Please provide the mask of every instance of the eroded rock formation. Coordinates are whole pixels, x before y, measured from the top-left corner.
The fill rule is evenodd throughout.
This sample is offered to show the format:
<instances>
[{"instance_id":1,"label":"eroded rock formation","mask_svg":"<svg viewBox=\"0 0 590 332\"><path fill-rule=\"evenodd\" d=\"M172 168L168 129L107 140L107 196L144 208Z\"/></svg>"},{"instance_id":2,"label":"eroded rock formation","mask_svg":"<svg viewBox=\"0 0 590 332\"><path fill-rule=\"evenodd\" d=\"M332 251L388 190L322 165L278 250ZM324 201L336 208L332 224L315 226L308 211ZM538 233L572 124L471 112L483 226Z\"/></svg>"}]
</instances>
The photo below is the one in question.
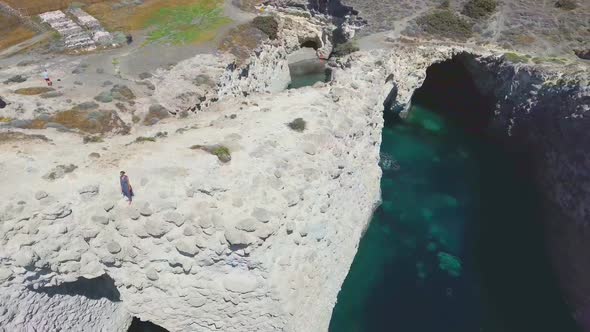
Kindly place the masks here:
<instances>
[{"instance_id":1,"label":"eroded rock formation","mask_svg":"<svg viewBox=\"0 0 590 332\"><path fill-rule=\"evenodd\" d=\"M538 178L560 217L547 218L555 231L554 251L562 260L560 271L578 318L584 321L588 308L587 275L583 262L586 245L583 229L587 219L588 187L586 169L590 169L582 149L587 146L588 68L583 66L564 69L549 65L541 68L504 62L502 49L446 45L391 45L390 49L359 52L333 62L333 82L284 92L289 80L287 57L308 40L321 41L317 51L330 54L333 23L321 16L310 18L279 13L281 37L262 46L241 66L229 55L199 55L151 78L151 95L159 107L138 95L135 108L181 115L182 111L203 112L183 120L160 116L147 127L132 128L139 137L117 136L84 146L76 133L41 129L47 137L41 141L0 140L0 181L7 190L0 191L0 320L11 330L66 328L124 331L135 316L174 331L326 331L340 287L356 252L356 246L379 199L379 150L385 100L389 109L405 112L413 91L423 82L428 66L459 54L473 54L466 59L484 92L496 98L495 132L516 144L530 144L538 162ZM78 280L98 278L107 274L121 297L91 297L61 286ZM137 195L131 206L120 197L117 175L122 168L128 173ZM192 146L224 147L232 159L223 164L215 153ZM292 131L286 124L298 118L306 120L303 132ZM35 129L22 129L19 137L29 137ZM22 104L30 117L33 102Z\"/></svg>"},{"instance_id":2,"label":"eroded rock formation","mask_svg":"<svg viewBox=\"0 0 590 332\"><path fill-rule=\"evenodd\" d=\"M484 49L444 46L408 46L393 51L376 51L354 55L341 64L346 70L336 72L334 85L347 83L362 90L381 82L385 82L380 94L380 100L386 100L386 108L405 114L413 92L424 81L429 64L459 56L472 74L481 92L495 101L494 114L492 118L490 131L495 137L529 152L534 166L531 170L548 204L542 208L546 218L538 221L538 227L546 228L548 250L560 279L561 286L579 324L586 330L590 330L589 310L590 296L588 289L589 272L586 255L579 254L588 251L586 228L588 224L590 195L587 171L590 167L590 160L587 156L587 147L590 143L590 135L587 130L590 124L587 113L590 109L590 91L587 66L573 65L566 68L553 65L537 66L516 64L505 61L502 54L489 48ZM366 70L375 66L382 66L382 73L376 77L367 77Z\"/></svg>"}]
</instances>

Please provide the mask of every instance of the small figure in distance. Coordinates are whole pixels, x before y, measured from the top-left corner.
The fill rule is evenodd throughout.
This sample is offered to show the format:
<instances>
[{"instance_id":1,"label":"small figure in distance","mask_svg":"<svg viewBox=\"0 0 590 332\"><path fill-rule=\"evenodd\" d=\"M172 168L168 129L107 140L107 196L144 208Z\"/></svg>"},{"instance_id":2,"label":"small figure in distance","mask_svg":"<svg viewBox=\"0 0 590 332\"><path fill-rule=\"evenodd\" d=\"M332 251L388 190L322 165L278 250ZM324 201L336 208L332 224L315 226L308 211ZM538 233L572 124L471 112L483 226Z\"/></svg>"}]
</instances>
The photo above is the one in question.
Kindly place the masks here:
<instances>
[{"instance_id":1,"label":"small figure in distance","mask_svg":"<svg viewBox=\"0 0 590 332\"><path fill-rule=\"evenodd\" d=\"M132 202L132 198L134 195L133 190L128 177L123 170L120 173L120 182L122 193L127 199L129 202L129 206Z\"/></svg>"},{"instance_id":2,"label":"small figure in distance","mask_svg":"<svg viewBox=\"0 0 590 332\"><path fill-rule=\"evenodd\" d=\"M49 75L48 72L46 68L44 68L44 70L42 74L42 75L48 86L52 86L52 82L50 78L49 79Z\"/></svg>"}]
</instances>

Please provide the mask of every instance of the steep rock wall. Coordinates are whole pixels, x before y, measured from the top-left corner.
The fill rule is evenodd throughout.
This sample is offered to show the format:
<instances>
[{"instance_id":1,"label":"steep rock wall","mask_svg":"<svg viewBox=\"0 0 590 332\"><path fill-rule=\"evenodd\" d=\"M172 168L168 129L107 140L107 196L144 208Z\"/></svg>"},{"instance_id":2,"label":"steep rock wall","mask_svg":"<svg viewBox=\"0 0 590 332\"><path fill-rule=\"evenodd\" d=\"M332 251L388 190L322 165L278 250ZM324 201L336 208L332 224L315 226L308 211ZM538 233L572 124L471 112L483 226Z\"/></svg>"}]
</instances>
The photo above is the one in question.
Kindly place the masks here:
<instances>
[{"instance_id":1,"label":"steep rock wall","mask_svg":"<svg viewBox=\"0 0 590 332\"><path fill-rule=\"evenodd\" d=\"M547 202L545 220L539 220L539 227L546 227L548 248L567 299L575 312L576 318L585 331L590 331L590 269L588 265L590 236L588 232L590 203L590 158L588 152L590 141L590 97L589 68L583 65L557 66L537 66L508 63L502 60L503 51L490 48L434 45L411 45L389 50L379 50L368 52L359 52L337 62L341 69L334 72L335 84L360 88L360 96L372 89L378 89L379 100L384 102L389 111L399 111L401 116L406 116L413 91L421 85L426 76L426 70L431 64L449 59L457 55L468 55L462 57L482 92L496 100L495 110L490 130L493 135L507 142L530 151L534 166L533 172ZM379 76L365 76L365 72L376 67L382 68Z\"/></svg>"},{"instance_id":2,"label":"steep rock wall","mask_svg":"<svg viewBox=\"0 0 590 332\"><path fill-rule=\"evenodd\" d=\"M472 70L483 91L498 99L493 120L493 132L511 144L527 148L533 159L535 179L547 201L544 220L549 250L567 300L575 311L575 318L585 331L590 331L590 234L588 230L590 223L590 156L588 148L590 144L590 88L587 71L573 74L547 71L538 68L510 66L483 58L480 63L471 65Z\"/></svg>"}]
</instances>

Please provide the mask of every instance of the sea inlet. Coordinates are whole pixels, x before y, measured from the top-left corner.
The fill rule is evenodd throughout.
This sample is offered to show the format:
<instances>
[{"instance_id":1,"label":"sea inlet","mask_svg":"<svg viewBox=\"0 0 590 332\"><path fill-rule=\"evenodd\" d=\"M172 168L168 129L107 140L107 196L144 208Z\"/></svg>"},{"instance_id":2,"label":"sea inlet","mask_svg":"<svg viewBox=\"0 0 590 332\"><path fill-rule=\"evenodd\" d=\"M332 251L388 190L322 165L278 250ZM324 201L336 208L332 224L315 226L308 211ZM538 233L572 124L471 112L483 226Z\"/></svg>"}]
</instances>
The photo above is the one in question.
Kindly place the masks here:
<instances>
[{"instance_id":1,"label":"sea inlet","mask_svg":"<svg viewBox=\"0 0 590 332\"><path fill-rule=\"evenodd\" d=\"M544 238L542 199L531 177L530 164L526 151L506 145L489 135L488 128L492 114L493 101L479 94L470 75L459 58L430 66L423 86L415 91L408 116L402 120L394 112L384 111L385 124L380 154L382 201L359 245L358 252L340 292L330 325L330 332L540 332L568 332L579 331L562 296L548 259Z\"/></svg>"}]
</instances>

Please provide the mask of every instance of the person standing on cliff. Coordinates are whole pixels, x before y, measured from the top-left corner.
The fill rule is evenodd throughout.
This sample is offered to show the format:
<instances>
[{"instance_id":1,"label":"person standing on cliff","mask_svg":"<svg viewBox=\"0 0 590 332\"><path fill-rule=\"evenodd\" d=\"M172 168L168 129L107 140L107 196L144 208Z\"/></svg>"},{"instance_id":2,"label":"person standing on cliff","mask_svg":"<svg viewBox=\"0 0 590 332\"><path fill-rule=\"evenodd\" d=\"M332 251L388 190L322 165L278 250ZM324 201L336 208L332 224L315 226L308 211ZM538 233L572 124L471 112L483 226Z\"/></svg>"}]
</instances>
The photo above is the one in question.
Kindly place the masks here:
<instances>
[{"instance_id":1,"label":"person standing on cliff","mask_svg":"<svg viewBox=\"0 0 590 332\"><path fill-rule=\"evenodd\" d=\"M52 82L50 78L49 79L49 75L47 69L45 68L42 74L42 75L48 86L52 86Z\"/></svg>"},{"instance_id":2,"label":"person standing on cliff","mask_svg":"<svg viewBox=\"0 0 590 332\"><path fill-rule=\"evenodd\" d=\"M132 198L134 195L133 190L128 177L123 170L120 173L120 182L122 193L128 200L129 202L129 206L132 202Z\"/></svg>"}]
</instances>

